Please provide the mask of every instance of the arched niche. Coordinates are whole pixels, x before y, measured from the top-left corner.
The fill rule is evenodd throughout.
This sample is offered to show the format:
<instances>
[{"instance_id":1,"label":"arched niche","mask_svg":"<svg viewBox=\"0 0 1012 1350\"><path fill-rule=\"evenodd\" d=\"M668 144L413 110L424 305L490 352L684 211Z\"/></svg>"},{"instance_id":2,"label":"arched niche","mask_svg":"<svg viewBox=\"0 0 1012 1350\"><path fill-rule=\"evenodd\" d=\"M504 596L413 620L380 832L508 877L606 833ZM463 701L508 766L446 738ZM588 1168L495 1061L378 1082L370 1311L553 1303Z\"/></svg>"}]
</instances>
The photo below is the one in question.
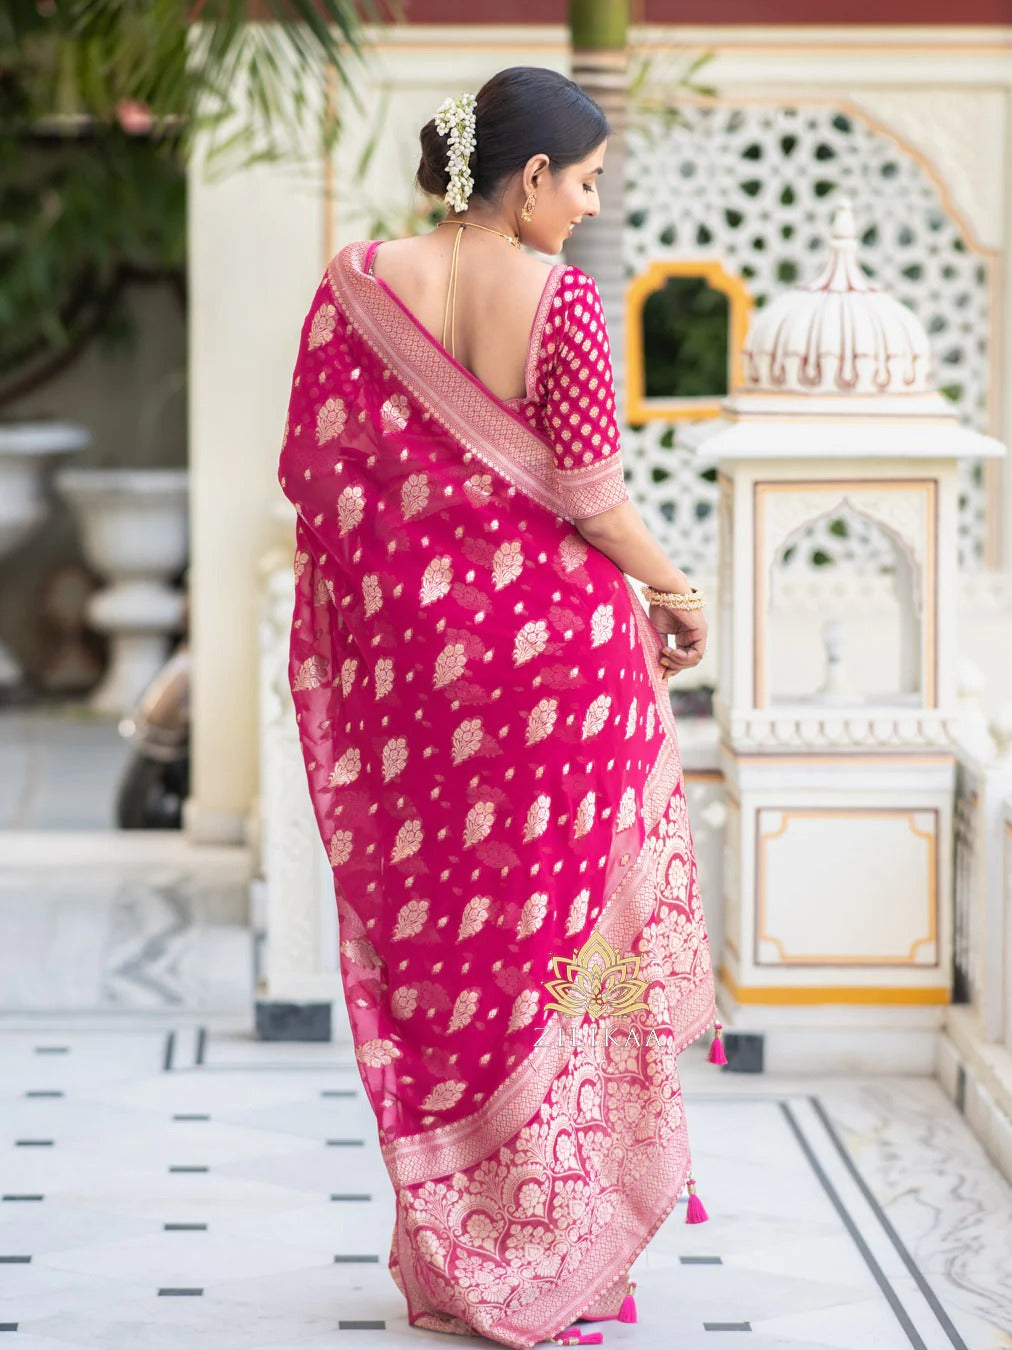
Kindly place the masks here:
<instances>
[{"instance_id":1,"label":"arched niche","mask_svg":"<svg viewBox=\"0 0 1012 1350\"><path fill-rule=\"evenodd\" d=\"M789 532L775 547L768 567L766 612L763 617L765 665L763 684L768 705L801 701L861 705L882 702L920 705L924 697L924 602L921 569L909 542L890 524L843 496ZM820 564L820 542L827 529L863 531L880 561L872 567L834 563L831 558ZM827 621L834 621L840 659L835 673L844 680L844 688L827 690ZM785 650L792 654L789 662L777 658Z\"/></svg>"},{"instance_id":2,"label":"arched niche","mask_svg":"<svg viewBox=\"0 0 1012 1350\"><path fill-rule=\"evenodd\" d=\"M719 400L742 381L741 356L752 300L742 279L725 271L719 260L655 260L629 283L626 294L626 420L636 426L652 420L701 420L719 415Z\"/></svg>"}]
</instances>

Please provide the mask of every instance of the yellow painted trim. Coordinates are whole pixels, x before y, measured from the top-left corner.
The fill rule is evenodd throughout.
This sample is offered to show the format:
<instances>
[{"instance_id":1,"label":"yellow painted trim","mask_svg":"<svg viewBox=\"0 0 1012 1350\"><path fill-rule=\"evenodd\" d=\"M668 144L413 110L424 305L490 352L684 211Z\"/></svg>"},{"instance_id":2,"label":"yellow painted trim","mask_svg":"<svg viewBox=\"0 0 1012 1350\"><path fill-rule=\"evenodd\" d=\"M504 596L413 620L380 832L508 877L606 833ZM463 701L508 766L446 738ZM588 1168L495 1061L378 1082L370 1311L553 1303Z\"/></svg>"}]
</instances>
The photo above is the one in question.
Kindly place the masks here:
<instances>
[{"instance_id":1,"label":"yellow painted trim","mask_svg":"<svg viewBox=\"0 0 1012 1350\"><path fill-rule=\"evenodd\" d=\"M939 766L951 766L955 759L954 755L938 755L913 751L906 755L884 753L880 755L872 753L843 751L835 755L776 754L746 753L735 752L729 744L721 741L721 748L727 751L736 762L747 764L773 764L777 765L802 764L807 768L812 765L829 765L835 767L846 765L874 766L893 765L902 767Z\"/></svg>"},{"instance_id":2,"label":"yellow painted trim","mask_svg":"<svg viewBox=\"0 0 1012 1350\"><path fill-rule=\"evenodd\" d=\"M915 966L916 950L923 945L937 942L938 885L937 870L937 809L929 807L917 809L935 816L936 831L926 832L918 828L914 819L916 811L899 808L825 808L791 809L760 807L756 813L757 854L756 885L757 934L755 948L755 965L776 965L775 961L761 961L758 944L768 942L776 948L779 960L785 965L823 966L864 965ZM766 894L767 846L769 841L784 836L792 819L827 819L872 818L905 818L911 831L928 843L928 933L912 942L906 956L863 954L843 956L824 953L810 954L788 954L781 939L767 931ZM765 810L778 810L782 817L779 827L765 833L760 833L760 815ZM933 965L941 964L939 952Z\"/></svg>"},{"instance_id":3,"label":"yellow painted trim","mask_svg":"<svg viewBox=\"0 0 1012 1350\"><path fill-rule=\"evenodd\" d=\"M720 980L734 1000L742 1004L789 1005L845 1004L896 1005L948 1005L951 1001L950 989L944 987L890 986L739 986L731 977L726 967L722 965L719 971Z\"/></svg>"},{"instance_id":4,"label":"yellow painted trim","mask_svg":"<svg viewBox=\"0 0 1012 1350\"><path fill-rule=\"evenodd\" d=\"M743 383L743 348L753 301L742 278L729 274L718 259L666 259L653 261L627 285L625 300L625 345L626 421L636 426L652 420L701 420L718 416L721 410L721 396L692 398L647 398L645 392L645 364L642 327L642 312L648 297L661 289L671 276L703 278L713 289L726 294L729 304L728 357L728 390L732 391Z\"/></svg>"}]
</instances>

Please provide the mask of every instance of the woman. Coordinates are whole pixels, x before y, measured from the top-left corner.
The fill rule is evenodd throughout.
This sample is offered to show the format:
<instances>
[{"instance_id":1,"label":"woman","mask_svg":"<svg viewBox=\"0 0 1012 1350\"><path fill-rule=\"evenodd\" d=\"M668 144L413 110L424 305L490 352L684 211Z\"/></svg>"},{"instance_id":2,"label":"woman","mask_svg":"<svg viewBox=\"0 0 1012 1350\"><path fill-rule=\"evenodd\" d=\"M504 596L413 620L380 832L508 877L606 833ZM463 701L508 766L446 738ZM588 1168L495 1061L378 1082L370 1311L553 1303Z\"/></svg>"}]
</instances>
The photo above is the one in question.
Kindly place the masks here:
<instances>
[{"instance_id":1,"label":"woman","mask_svg":"<svg viewBox=\"0 0 1012 1350\"><path fill-rule=\"evenodd\" d=\"M290 677L314 810L335 875L342 973L357 1060L398 1204L389 1262L413 1326L484 1337L519 1350L541 1342L600 1343L575 1320L634 1319L629 1267L678 1200L690 1171L676 1055L714 1021L713 982L666 678L701 659L707 628L687 580L649 537L625 490L604 317L594 280L568 264L546 265L518 247L556 256L573 228L595 214L609 128L602 112L574 83L547 69L502 70L474 96L448 100L421 133L420 186L445 197L452 213L425 237L348 244L330 263L305 320L278 474L298 513ZM625 572L675 596L643 610ZM689 1221L706 1216L692 1194Z\"/></svg>"}]
</instances>

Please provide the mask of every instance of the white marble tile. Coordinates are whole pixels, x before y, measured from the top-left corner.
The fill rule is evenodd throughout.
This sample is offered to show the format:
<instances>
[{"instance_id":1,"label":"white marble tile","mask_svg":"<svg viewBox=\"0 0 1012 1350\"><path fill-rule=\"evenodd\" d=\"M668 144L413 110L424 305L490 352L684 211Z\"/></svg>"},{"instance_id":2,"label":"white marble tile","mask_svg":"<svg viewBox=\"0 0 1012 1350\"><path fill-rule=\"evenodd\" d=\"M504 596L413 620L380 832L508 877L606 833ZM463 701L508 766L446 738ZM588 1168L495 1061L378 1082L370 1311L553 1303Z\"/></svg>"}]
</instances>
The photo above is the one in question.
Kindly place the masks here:
<instances>
[{"instance_id":1,"label":"white marble tile","mask_svg":"<svg viewBox=\"0 0 1012 1350\"><path fill-rule=\"evenodd\" d=\"M827 1307L857 1304L870 1297L876 1288L870 1279L850 1285L836 1278L836 1272L827 1269L820 1280L808 1280L782 1274L773 1279L766 1273L741 1267L708 1266L684 1266L645 1272L642 1286L637 1288L637 1304L677 1306L680 1316L689 1320L755 1321L761 1319L773 1319L793 1313L818 1312Z\"/></svg>"},{"instance_id":2,"label":"white marble tile","mask_svg":"<svg viewBox=\"0 0 1012 1350\"><path fill-rule=\"evenodd\" d=\"M723 1255L724 1268L732 1272L740 1268L777 1276L793 1276L816 1281L825 1278L827 1272L832 1272L834 1282L867 1290L874 1288L868 1268L850 1236L839 1231L821 1236L810 1234L802 1238L791 1238L783 1233L781 1225L755 1232L756 1246ZM720 1244L722 1252L726 1250L726 1244Z\"/></svg>"},{"instance_id":3,"label":"white marble tile","mask_svg":"<svg viewBox=\"0 0 1012 1350\"><path fill-rule=\"evenodd\" d=\"M128 1035L105 1032L80 1033L70 1028L47 1027L37 1030L0 1031L0 1080L3 1096L20 1094L26 1090L51 1087L68 1089L79 1084L92 1088L100 1083L127 1082L141 1074L161 1069L166 1032L139 1030ZM64 1053L49 1053L59 1047L68 1047Z\"/></svg>"},{"instance_id":4,"label":"white marble tile","mask_svg":"<svg viewBox=\"0 0 1012 1350\"><path fill-rule=\"evenodd\" d=\"M336 1334L338 1319L365 1319L386 1320L391 1327L398 1322L407 1327L405 1303L388 1272L385 1254L379 1264L370 1266L330 1266L303 1270L294 1278L275 1276L256 1281L245 1279L214 1284L207 1292L208 1305L228 1311L238 1320L249 1323L270 1319L276 1326L298 1328L299 1336L329 1332Z\"/></svg>"},{"instance_id":5,"label":"white marble tile","mask_svg":"<svg viewBox=\"0 0 1012 1350\"><path fill-rule=\"evenodd\" d=\"M379 1193L373 1202L332 1202L328 1200L311 1205L255 1216L239 1212L216 1218L214 1231L268 1241L272 1240L324 1252L329 1260L340 1251L356 1251L378 1254L385 1264L395 1218L395 1207L392 1189L388 1182L387 1193Z\"/></svg>"},{"instance_id":6,"label":"white marble tile","mask_svg":"<svg viewBox=\"0 0 1012 1350\"><path fill-rule=\"evenodd\" d=\"M348 1188L345 1184L350 1176L355 1180L354 1188L380 1193L390 1188L389 1176L376 1149L368 1146L363 1147L321 1147L269 1157L265 1156L218 1167L218 1175L242 1180L257 1181L304 1191L326 1194Z\"/></svg>"},{"instance_id":7,"label":"white marble tile","mask_svg":"<svg viewBox=\"0 0 1012 1350\"><path fill-rule=\"evenodd\" d=\"M958 1325L961 1314L1004 1329L1012 1343L1012 1199L1012 1188L993 1166L937 1083L930 1080L870 1081L848 1091L830 1087L819 1095L870 1189L924 1275L950 1305Z\"/></svg>"},{"instance_id":8,"label":"white marble tile","mask_svg":"<svg viewBox=\"0 0 1012 1350\"><path fill-rule=\"evenodd\" d=\"M67 1327L81 1309L115 1303L141 1295L145 1287L110 1276L97 1277L67 1270L54 1270L33 1259L30 1264L5 1266L0 1287L0 1321L25 1321L53 1317Z\"/></svg>"},{"instance_id":9,"label":"white marble tile","mask_svg":"<svg viewBox=\"0 0 1012 1350\"><path fill-rule=\"evenodd\" d=\"M96 1243L130 1239L149 1235L162 1222L138 1216L117 1214L93 1208L79 1208L54 1202L51 1197L44 1202L11 1202L0 1204L0 1252L11 1254L30 1254L36 1257L45 1252L67 1250Z\"/></svg>"},{"instance_id":10,"label":"white marble tile","mask_svg":"<svg viewBox=\"0 0 1012 1350\"><path fill-rule=\"evenodd\" d=\"M764 1336L776 1336L798 1348L815 1344L847 1350L911 1350L911 1342L887 1304L881 1299L870 1300L817 1310L787 1311L780 1316L752 1319L753 1331ZM749 1347L755 1344L749 1337Z\"/></svg>"},{"instance_id":11,"label":"white marble tile","mask_svg":"<svg viewBox=\"0 0 1012 1350\"><path fill-rule=\"evenodd\" d=\"M145 1296L107 1305L100 1309L82 1309L69 1324L59 1317L31 1320L26 1328L36 1334L58 1336L66 1329L91 1350L179 1350L183 1347L205 1350L247 1350L261 1331L276 1338L291 1333L292 1328L272 1324L268 1318L251 1322L239 1322L224 1310L211 1307L203 1296L161 1297L153 1290ZM289 1341L293 1350L298 1346L297 1335Z\"/></svg>"},{"instance_id":12,"label":"white marble tile","mask_svg":"<svg viewBox=\"0 0 1012 1350\"><path fill-rule=\"evenodd\" d=\"M147 1121L138 1124L135 1118L132 1128L109 1134L91 1134L79 1139L59 1137L52 1152L81 1165L113 1158L119 1166L162 1172L173 1164L198 1164L227 1170L225 1174L237 1175L233 1168L242 1160L251 1165L245 1175L257 1176L261 1163L278 1155L306 1156L309 1167L324 1147L322 1142L296 1135L244 1129L211 1121L199 1122Z\"/></svg>"},{"instance_id":13,"label":"white marble tile","mask_svg":"<svg viewBox=\"0 0 1012 1350\"><path fill-rule=\"evenodd\" d=\"M36 1258L40 1268L103 1276L112 1276L151 1286L203 1286L243 1275L252 1278L277 1272L298 1271L315 1264L333 1264L318 1251L277 1242L238 1237L213 1229L206 1232L161 1232L126 1242L104 1243L83 1248L45 1253Z\"/></svg>"},{"instance_id":14,"label":"white marble tile","mask_svg":"<svg viewBox=\"0 0 1012 1350\"><path fill-rule=\"evenodd\" d=\"M209 1112L213 1115L275 1105L289 1110L293 1120L299 1114L294 1108L324 1089L345 1087L344 1081L326 1073L297 1074L282 1072L258 1071L253 1067L236 1071L219 1071L197 1068L164 1073L160 1069L165 1047L163 1039L159 1054L159 1073L106 1085L80 1085L78 1095L85 1099L162 1112L168 1117L175 1112Z\"/></svg>"},{"instance_id":15,"label":"white marble tile","mask_svg":"<svg viewBox=\"0 0 1012 1350\"><path fill-rule=\"evenodd\" d=\"M19 1328L17 1335L16 1350L85 1350L83 1343L62 1337L58 1340L47 1336L36 1335L29 1331Z\"/></svg>"},{"instance_id":16,"label":"white marble tile","mask_svg":"<svg viewBox=\"0 0 1012 1350\"><path fill-rule=\"evenodd\" d=\"M351 1098L330 1098L305 1096L298 1099L298 1110L292 1110L292 1099L245 1109L236 1105L220 1107L215 1113L216 1121L285 1134L291 1134L318 1139L353 1136L373 1139L377 1137L375 1117L364 1095Z\"/></svg>"}]
</instances>

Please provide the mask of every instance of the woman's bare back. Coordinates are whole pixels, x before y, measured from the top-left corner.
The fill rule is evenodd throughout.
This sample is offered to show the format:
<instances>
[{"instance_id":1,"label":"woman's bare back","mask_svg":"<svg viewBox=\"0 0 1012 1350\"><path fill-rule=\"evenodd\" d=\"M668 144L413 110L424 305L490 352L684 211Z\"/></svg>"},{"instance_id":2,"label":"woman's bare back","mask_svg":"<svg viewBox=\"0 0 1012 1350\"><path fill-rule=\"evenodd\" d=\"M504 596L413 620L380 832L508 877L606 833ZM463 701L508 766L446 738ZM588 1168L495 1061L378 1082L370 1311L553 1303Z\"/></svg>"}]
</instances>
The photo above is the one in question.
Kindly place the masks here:
<instances>
[{"instance_id":1,"label":"woman's bare back","mask_svg":"<svg viewBox=\"0 0 1012 1350\"><path fill-rule=\"evenodd\" d=\"M458 254L453 346L454 358L500 399L509 400L525 397L525 371L531 332L551 266L510 246L507 240L465 227ZM383 241L374 252L373 273L388 286L436 340L442 341L452 251L457 228L447 226L422 236ZM450 334L448 325L445 346L450 349Z\"/></svg>"}]
</instances>

